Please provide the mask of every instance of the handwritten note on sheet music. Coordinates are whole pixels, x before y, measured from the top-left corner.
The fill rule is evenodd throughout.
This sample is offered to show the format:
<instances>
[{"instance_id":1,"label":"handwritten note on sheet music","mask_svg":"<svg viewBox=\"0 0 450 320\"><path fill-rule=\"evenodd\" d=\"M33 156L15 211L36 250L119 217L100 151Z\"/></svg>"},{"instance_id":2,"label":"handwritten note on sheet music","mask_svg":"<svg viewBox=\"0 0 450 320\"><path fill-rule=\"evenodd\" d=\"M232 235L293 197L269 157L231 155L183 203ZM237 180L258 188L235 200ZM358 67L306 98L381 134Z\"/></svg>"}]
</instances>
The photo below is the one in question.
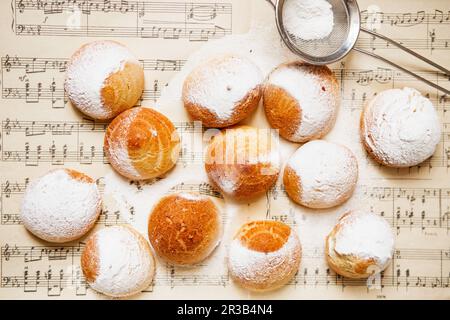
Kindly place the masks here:
<instances>
[{"instance_id":1,"label":"handwritten note on sheet music","mask_svg":"<svg viewBox=\"0 0 450 320\"><path fill-rule=\"evenodd\" d=\"M101 192L105 194L105 177L112 172L102 151L104 133L107 124L87 119L71 106L64 92L63 83L68 57L83 43L97 39L110 38L123 42L139 57L145 71L146 86L140 105L152 106L174 74L182 68L189 54L208 41L248 30L251 22L263 20L273 24L273 13L264 0L200 0L155 1L151 0L124 1L116 0L67 1L9 0L0 2L0 57L1 61L0 138L0 241L1 251L0 298L105 298L89 289L79 267L79 260L86 238L65 245L51 245L32 236L22 227L19 216L20 202L27 184L33 179L53 168L65 166L84 171L97 179ZM363 104L380 90L395 87L410 86L418 89L433 101L442 119L443 137L435 155L419 167L398 170L381 168L368 159L361 147L356 149L362 170L367 172L353 200L366 203L369 209L385 217L396 232L397 244L392 265L373 283L346 279L336 275L325 264L322 249L305 244L302 264L294 280L285 289L262 296L252 295L234 286L225 269L226 241L207 262L194 269L182 269L159 264L156 278L152 286L137 298L319 298L450 298L450 98L375 60L353 53L343 61L331 66L340 82L342 97L341 119L357 122ZM362 23L400 41L409 47L431 57L449 67L450 6L446 0L412 1L397 3L386 0L360 1ZM222 215L236 226L249 219L267 218L284 221L303 232L306 224L321 218L319 213L300 214L298 208L287 197L279 183L266 197L241 209L237 216ZM405 56L386 42L362 35L357 45L393 59L399 59L421 75L446 87L450 87L450 79ZM126 210L107 198L96 228L144 219L131 202ZM209 195L222 204L223 198L205 181L198 183L182 181L169 186L168 192L194 191ZM179 112L168 107L163 112L173 119L182 139L203 132L199 126L181 117ZM187 170L201 170L202 153L187 146L182 148L178 166ZM129 183L129 189L138 198L153 182ZM355 134L353 141L345 142L359 147L359 137ZM328 138L337 140L340 133L333 131Z\"/></svg>"}]
</instances>

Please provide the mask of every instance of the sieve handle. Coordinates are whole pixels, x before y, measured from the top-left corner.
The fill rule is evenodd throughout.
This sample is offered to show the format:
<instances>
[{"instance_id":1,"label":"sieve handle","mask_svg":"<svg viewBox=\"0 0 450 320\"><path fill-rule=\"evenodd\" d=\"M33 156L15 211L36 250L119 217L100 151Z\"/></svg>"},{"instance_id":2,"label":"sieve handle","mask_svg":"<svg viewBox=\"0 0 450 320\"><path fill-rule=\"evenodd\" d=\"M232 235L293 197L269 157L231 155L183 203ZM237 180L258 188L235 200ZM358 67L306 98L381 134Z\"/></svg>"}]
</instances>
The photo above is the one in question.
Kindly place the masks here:
<instances>
[{"instance_id":1,"label":"sieve handle","mask_svg":"<svg viewBox=\"0 0 450 320\"><path fill-rule=\"evenodd\" d=\"M390 38L373 31L362 27L359 29L364 32L384 40L390 43L408 53L425 62L444 72L447 76L450 76L450 71L444 67L432 61L412 50L395 41Z\"/></svg>"},{"instance_id":2,"label":"sieve handle","mask_svg":"<svg viewBox=\"0 0 450 320\"><path fill-rule=\"evenodd\" d=\"M356 51L360 52L378 59L400 70L405 73L406 73L427 84L436 89L441 91L447 95L450 95L450 90L436 84L436 83L432 82L417 74L404 68L397 64L383 57L366 50L361 49L354 47L353 49Z\"/></svg>"},{"instance_id":3,"label":"sieve handle","mask_svg":"<svg viewBox=\"0 0 450 320\"><path fill-rule=\"evenodd\" d=\"M273 8L274 10L276 8L276 4L270 0L266 0L267 3L268 1L269 5L270 3Z\"/></svg>"}]
</instances>

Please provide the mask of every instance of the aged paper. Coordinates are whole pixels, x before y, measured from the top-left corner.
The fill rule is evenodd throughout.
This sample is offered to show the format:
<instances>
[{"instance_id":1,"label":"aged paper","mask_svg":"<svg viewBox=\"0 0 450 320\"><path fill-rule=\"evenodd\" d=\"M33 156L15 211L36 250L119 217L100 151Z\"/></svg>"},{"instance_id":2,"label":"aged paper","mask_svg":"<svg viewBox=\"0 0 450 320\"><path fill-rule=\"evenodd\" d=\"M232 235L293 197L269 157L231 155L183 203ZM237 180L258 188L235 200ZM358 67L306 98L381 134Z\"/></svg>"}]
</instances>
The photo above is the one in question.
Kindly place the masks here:
<instances>
[{"instance_id":1,"label":"aged paper","mask_svg":"<svg viewBox=\"0 0 450 320\"><path fill-rule=\"evenodd\" d=\"M203 129L187 117L177 93L186 71L208 54L237 50L223 37L267 30L267 39L282 47L276 34L273 11L264 0L178 1L65 1L9 0L0 3L1 97L0 101L1 143L0 181L1 185L0 227L1 263L0 298L29 299L106 299L87 287L78 264L86 237L72 243L61 245L49 244L30 235L21 224L18 216L21 198L28 182L53 168L68 167L83 171L96 178L104 197L104 209L96 228L129 222L146 236L146 222L152 205L165 193L188 189L210 195L222 209L224 228L223 243L206 262L194 268L174 268L159 261L154 284L134 299L178 299L197 298L226 299L249 298L293 299L297 298L378 299L418 298L433 299L450 299L450 105L448 97L383 63L355 52L342 61L331 66L341 84L342 104L336 127L325 139L345 144L355 152L359 160L360 178L354 197L341 207L317 212L299 207L288 199L280 182L264 197L252 203L238 204L225 200L209 186L202 164L202 146L192 142L202 139ZM70 105L64 93L63 82L67 58L82 44L92 40L112 38L126 44L141 60L145 69L146 87L141 105L155 107L174 121L183 139L182 153L177 167L165 179L143 183L126 181L115 174L107 163L102 150L103 135L107 124L87 119ZM442 120L442 140L434 156L419 167L398 170L382 168L367 157L359 141L358 124L362 104L383 89L404 86L416 87L433 101ZM250 293L235 286L227 274L226 251L230 239L242 223L256 219L277 219L290 224L300 235L304 252L299 272L291 283L281 290L263 294ZM350 208L364 208L382 215L390 222L396 234L396 249L392 264L381 276L369 282L342 278L327 268L323 253L324 238L341 215ZM364 25L389 36L449 67L450 5L446 0L395 2L381 0L359 2ZM449 79L384 42L362 35L357 45L402 63L429 79L449 88ZM260 108L247 122L262 128L269 128ZM299 146L282 142L286 157ZM263 24L268 29L254 29L255 25Z\"/></svg>"}]
</instances>

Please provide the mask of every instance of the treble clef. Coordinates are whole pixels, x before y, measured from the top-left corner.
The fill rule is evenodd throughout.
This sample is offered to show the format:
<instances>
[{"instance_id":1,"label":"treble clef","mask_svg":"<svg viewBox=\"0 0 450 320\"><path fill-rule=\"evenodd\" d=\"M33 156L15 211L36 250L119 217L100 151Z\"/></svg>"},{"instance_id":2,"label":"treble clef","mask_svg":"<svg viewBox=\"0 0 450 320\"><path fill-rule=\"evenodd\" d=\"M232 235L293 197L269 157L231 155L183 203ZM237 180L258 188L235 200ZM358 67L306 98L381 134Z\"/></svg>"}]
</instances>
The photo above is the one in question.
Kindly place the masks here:
<instances>
[{"instance_id":1,"label":"treble clef","mask_svg":"<svg viewBox=\"0 0 450 320\"><path fill-rule=\"evenodd\" d=\"M11 68L11 64L9 55L6 55L5 60L3 65L6 71L9 72Z\"/></svg>"},{"instance_id":2,"label":"treble clef","mask_svg":"<svg viewBox=\"0 0 450 320\"><path fill-rule=\"evenodd\" d=\"M23 14L25 7L24 3L23 5L23 0L20 0L17 4L17 8L21 14L22 12Z\"/></svg>"}]
</instances>

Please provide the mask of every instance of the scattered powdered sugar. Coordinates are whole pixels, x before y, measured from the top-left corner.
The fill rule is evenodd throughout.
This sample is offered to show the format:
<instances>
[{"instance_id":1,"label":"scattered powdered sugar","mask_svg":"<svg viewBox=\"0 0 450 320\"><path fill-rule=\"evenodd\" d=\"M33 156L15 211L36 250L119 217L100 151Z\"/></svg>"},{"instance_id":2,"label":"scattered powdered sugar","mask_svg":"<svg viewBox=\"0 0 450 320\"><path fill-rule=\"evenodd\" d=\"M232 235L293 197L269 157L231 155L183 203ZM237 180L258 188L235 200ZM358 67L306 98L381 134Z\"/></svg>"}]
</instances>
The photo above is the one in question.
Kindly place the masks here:
<instances>
[{"instance_id":1,"label":"scattered powdered sugar","mask_svg":"<svg viewBox=\"0 0 450 320\"><path fill-rule=\"evenodd\" d=\"M334 18L331 4L327 1L323 0L286 0L283 9L282 16L284 25L289 33L298 38L305 40L317 40L325 38L332 32L334 25Z\"/></svg>"},{"instance_id":2,"label":"scattered powdered sugar","mask_svg":"<svg viewBox=\"0 0 450 320\"><path fill-rule=\"evenodd\" d=\"M308 70L309 66L300 66L293 64L281 66L272 72L269 77L268 82L283 89L297 100L302 110L300 122L293 139L304 140L321 132L333 122L337 113L339 102L334 95L329 82L319 76L314 74Z\"/></svg>"},{"instance_id":3,"label":"scattered powdered sugar","mask_svg":"<svg viewBox=\"0 0 450 320\"><path fill-rule=\"evenodd\" d=\"M278 269L283 263L287 268L292 267L292 263L295 262L296 252L299 248L300 244L292 229L287 241L279 250L267 253L255 251L244 246L239 239L233 239L230 245L228 258L230 271L237 277L251 281L264 281L270 277L277 276L281 278L287 275ZM274 270L276 270L277 274L274 274Z\"/></svg>"},{"instance_id":4,"label":"scattered powdered sugar","mask_svg":"<svg viewBox=\"0 0 450 320\"><path fill-rule=\"evenodd\" d=\"M141 176L134 166L128 152L128 132L130 127L138 114L140 110L139 108L134 108L128 111L128 116L122 119L120 126L116 126L114 130L122 130L122 131L118 138L113 141L110 138L109 143L109 153L110 157L114 159L120 165L120 169L126 173L130 176L138 178Z\"/></svg>"},{"instance_id":5,"label":"scattered powdered sugar","mask_svg":"<svg viewBox=\"0 0 450 320\"><path fill-rule=\"evenodd\" d=\"M187 192L179 192L181 193L176 193L176 195L190 201L200 201L206 200L210 199L206 196L200 194Z\"/></svg>"},{"instance_id":6,"label":"scattered powdered sugar","mask_svg":"<svg viewBox=\"0 0 450 320\"><path fill-rule=\"evenodd\" d=\"M364 135L365 140L374 154L388 164L396 166L413 166L419 164L432 156L440 140L441 132L441 125L436 111L431 101L420 94L417 90L409 88L402 89L392 89L381 92L374 98L369 103L364 113L365 130Z\"/></svg>"},{"instance_id":7,"label":"scattered powdered sugar","mask_svg":"<svg viewBox=\"0 0 450 320\"><path fill-rule=\"evenodd\" d=\"M94 118L108 118L110 114L109 110L104 107L101 95L101 91L105 81L110 75L123 69L126 62L139 64L139 62L126 47L118 43L111 41L98 41L86 45L81 50L81 52L77 52L67 69L65 88L69 97L77 106L84 113Z\"/></svg>"},{"instance_id":8,"label":"scattered powdered sugar","mask_svg":"<svg viewBox=\"0 0 450 320\"><path fill-rule=\"evenodd\" d=\"M158 100L156 106L162 108L176 101L182 106L182 102L181 95L184 81L191 72L205 61L213 59L224 55L224 53L241 57L245 57L257 65L262 72L263 78L267 75L277 66L282 63L287 61L298 60L298 57L282 45L282 41L273 22L272 16L267 22L253 27L248 33L232 35L226 37L222 39L210 41L202 46L203 47L191 55L181 70L171 80L167 87L163 89L161 96ZM241 83L243 75L248 76L244 73L240 73L236 81Z\"/></svg>"},{"instance_id":9,"label":"scattered powdered sugar","mask_svg":"<svg viewBox=\"0 0 450 320\"><path fill-rule=\"evenodd\" d=\"M194 76L189 79L196 82L190 85L186 98L192 103L198 104L216 114L219 119L228 119L233 113L237 103L244 99L247 94L260 85L263 79L260 69L251 61L245 57L234 55L229 55L212 59L201 65L194 70Z\"/></svg>"},{"instance_id":10,"label":"scattered powdered sugar","mask_svg":"<svg viewBox=\"0 0 450 320\"><path fill-rule=\"evenodd\" d=\"M100 208L101 198L96 184L83 181L76 180L69 175L64 169L59 169L53 171L30 183L26 190L22 203L21 214L21 219L27 229L37 236L45 240L55 242L64 242L73 240L82 236L95 221L100 213Z\"/></svg>"},{"instance_id":11,"label":"scattered powdered sugar","mask_svg":"<svg viewBox=\"0 0 450 320\"><path fill-rule=\"evenodd\" d=\"M383 270L393 255L395 242L393 232L388 222L383 218L376 214L367 212L357 211L343 217L340 221L340 230L336 233L334 250L338 253L344 255L354 255L360 258L366 259L375 258L378 264Z\"/></svg>"},{"instance_id":12,"label":"scattered powdered sugar","mask_svg":"<svg viewBox=\"0 0 450 320\"><path fill-rule=\"evenodd\" d=\"M352 192L357 182L358 176L358 166L356 158L352 155L351 151L345 147L340 145L322 140L314 140L305 144L296 151L288 162L289 167L293 169L298 177L301 184L302 193L301 196L304 203L314 206L321 205L333 205L338 200Z\"/></svg>"},{"instance_id":13,"label":"scattered powdered sugar","mask_svg":"<svg viewBox=\"0 0 450 320\"><path fill-rule=\"evenodd\" d=\"M97 276L95 280L91 285L94 289L112 296L125 296L133 294L143 290L149 286L152 280L155 266L154 261L152 257L140 241L137 235L132 232L128 227L120 226L114 226L99 230L95 235L95 239L98 252L99 268Z\"/></svg>"}]
</instances>

